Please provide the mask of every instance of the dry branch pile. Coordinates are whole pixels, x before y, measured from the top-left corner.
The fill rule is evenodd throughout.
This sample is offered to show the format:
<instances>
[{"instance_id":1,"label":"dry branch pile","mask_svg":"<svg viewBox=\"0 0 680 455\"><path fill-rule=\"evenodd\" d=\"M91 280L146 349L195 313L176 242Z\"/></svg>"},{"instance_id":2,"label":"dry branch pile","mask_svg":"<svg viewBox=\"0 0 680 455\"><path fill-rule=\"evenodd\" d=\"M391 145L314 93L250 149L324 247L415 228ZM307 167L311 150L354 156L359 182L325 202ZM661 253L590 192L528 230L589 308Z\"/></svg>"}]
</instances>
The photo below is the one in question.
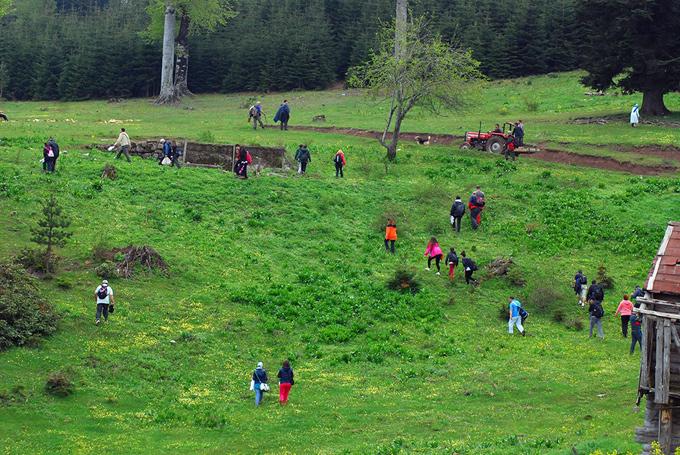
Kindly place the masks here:
<instances>
[{"instance_id":1,"label":"dry branch pile","mask_svg":"<svg viewBox=\"0 0 680 455\"><path fill-rule=\"evenodd\" d=\"M124 254L123 259L116 264L119 275L124 278L130 278L133 274L135 267L138 266L145 268L150 272L156 270L167 271L167 265L160 255L152 248L148 246L128 246L118 252Z\"/></svg>"}]
</instances>

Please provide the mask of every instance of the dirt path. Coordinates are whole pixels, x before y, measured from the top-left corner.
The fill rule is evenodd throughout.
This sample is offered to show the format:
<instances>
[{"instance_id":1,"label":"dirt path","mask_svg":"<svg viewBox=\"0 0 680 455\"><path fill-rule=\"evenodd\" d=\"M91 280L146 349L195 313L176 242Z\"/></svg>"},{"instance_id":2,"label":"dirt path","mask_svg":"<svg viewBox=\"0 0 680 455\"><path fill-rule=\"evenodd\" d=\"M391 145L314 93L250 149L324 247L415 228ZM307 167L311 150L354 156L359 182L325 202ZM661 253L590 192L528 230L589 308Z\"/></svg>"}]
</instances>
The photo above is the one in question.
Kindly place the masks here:
<instances>
[{"instance_id":1,"label":"dirt path","mask_svg":"<svg viewBox=\"0 0 680 455\"><path fill-rule=\"evenodd\" d=\"M610 157L580 154L562 150L545 149L540 152L523 155L530 159L534 159L551 162L630 173L637 175L658 175L674 173L679 171L678 166L668 165L646 165L620 161ZM615 151L644 155L652 155L666 159L680 160L680 149L673 147L649 146L639 147L611 146ZM383 132L351 128L312 126L296 126L289 129L304 131L310 131L331 134L341 134L374 139L378 139ZM426 138L430 137L431 143L439 145L455 145L456 147L464 141L464 137L446 134L418 133L402 133L401 136L404 140L414 142L416 137Z\"/></svg>"}]
</instances>

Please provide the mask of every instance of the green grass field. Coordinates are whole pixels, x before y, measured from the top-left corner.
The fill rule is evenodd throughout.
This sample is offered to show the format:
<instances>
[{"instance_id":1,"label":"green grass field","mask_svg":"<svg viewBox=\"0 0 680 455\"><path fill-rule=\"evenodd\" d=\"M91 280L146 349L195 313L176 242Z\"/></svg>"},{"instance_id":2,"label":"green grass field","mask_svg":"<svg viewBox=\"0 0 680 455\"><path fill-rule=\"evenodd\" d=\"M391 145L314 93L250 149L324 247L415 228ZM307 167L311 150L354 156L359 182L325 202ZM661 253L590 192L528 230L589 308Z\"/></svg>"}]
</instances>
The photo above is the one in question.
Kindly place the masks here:
<instances>
[{"instance_id":1,"label":"green grass field","mask_svg":"<svg viewBox=\"0 0 680 455\"><path fill-rule=\"evenodd\" d=\"M58 332L38 346L0 352L0 393L24 387L26 399L0 404L0 446L6 454L47 453L376 453L560 454L639 450L632 436L643 415L635 412L639 354L630 357L613 313L622 294L643 282L668 220L680 218L680 176L645 177L525 159L510 164L486 153L442 146L420 147L404 142L397 163L385 169L382 149L371 139L324 133L249 129L245 114L250 95L210 95L186 100L188 108L155 108L148 101L60 103L2 103L12 122L0 124L0 258L7 259L27 246L44 196L54 192L73 220L73 238L60 252L63 259L56 277L39 284L63 317ZM576 72L544 77L494 83L472 95L468 110L435 117L417 111L404 130L458 134L506 119L525 119L528 142L570 143L569 148L624 159L617 146L670 145L680 140L680 129L649 125L633 130L624 118L636 96L585 97ZM120 178L100 184L101 169L113 156L87 148L88 144L112 143L123 125L133 138L180 137L203 141L286 146L291 155L299 142L309 143L313 159L307 177L266 175L243 182L214 169L162 168L153 161L115 162ZM118 306L108 325L94 326L95 246L111 248L129 245L153 245L170 265L169 276L139 273L133 280L111 280ZM283 96L291 100L294 124L311 125L313 115L326 114L329 125L380 130L385 106L352 90L268 95L261 97L270 117ZM518 288L504 278L487 278L476 288L466 286L459 273L455 284L424 270L423 250L432 234L447 248L465 249L482 266L499 256L512 256L528 284ZM605 341L588 339L586 314L576 306L570 281L579 267L592 279L602 263L616 282L605 301ZM290 358L297 375L289 407L278 407L276 387L257 410L248 387L252 370L260 359L273 377L283 359ZM453 195L466 197L479 183L488 198L481 230L471 233L467 216L461 235L452 234L447 217ZM509 294L517 295L529 311L528 338L510 337L499 313ZM386 289L385 282L402 266L415 270L424 290L413 297ZM53 134L65 150L55 176L40 173L41 144ZM75 381L75 394L61 400L44 394L45 379L53 371L64 371ZM382 243L386 215L396 216L400 231L397 257L384 255ZM345 180L335 180L331 159L337 147L345 149L348 161ZM624 115L605 125L574 125L572 118ZM680 111L680 98L668 96L668 108ZM546 290L557 293L556 301L545 301ZM527 112L530 102L539 102L537 111ZM655 157L640 157L650 164L659 164ZM573 328L578 319L586 329Z\"/></svg>"}]
</instances>

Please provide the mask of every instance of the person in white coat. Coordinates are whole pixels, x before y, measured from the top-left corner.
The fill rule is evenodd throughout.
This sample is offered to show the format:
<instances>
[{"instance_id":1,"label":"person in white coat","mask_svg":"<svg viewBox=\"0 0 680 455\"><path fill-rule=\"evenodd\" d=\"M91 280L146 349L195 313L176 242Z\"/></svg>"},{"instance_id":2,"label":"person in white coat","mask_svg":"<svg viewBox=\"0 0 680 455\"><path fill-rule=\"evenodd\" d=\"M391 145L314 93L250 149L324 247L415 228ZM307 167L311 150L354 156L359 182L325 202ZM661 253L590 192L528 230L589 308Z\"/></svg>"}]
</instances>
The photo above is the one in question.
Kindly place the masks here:
<instances>
[{"instance_id":1,"label":"person in white coat","mask_svg":"<svg viewBox=\"0 0 680 455\"><path fill-rule=\"evenodd\" d=\"M632 127L637 127L640 119L639 108L638 104L636 102L633 107L631 111L630 118L630 123Z\"/></svg>"}]
</instances>

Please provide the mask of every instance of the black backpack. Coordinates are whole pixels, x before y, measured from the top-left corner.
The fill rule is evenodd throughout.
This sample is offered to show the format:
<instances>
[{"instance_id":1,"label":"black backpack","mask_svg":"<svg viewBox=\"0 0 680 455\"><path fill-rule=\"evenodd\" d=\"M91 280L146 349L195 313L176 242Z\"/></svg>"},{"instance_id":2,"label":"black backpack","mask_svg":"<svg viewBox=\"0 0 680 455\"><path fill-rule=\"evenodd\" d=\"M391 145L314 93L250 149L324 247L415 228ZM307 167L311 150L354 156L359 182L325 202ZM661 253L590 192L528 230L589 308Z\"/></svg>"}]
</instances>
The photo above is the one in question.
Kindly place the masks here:
<instances>
[{"instance_id":1,"label":"black backpack","mask_svg":"<svg viewBox=\"0 0 680 455\"><path fill-rule=\"evenodd\" d=\"M588 281L586 276L584 275L582 275L580 279L580 284L583 285L587 285Z\"/></svg>"},{"instance_id":2,"label":"black backpack","mask_svg":"<svg viewBox=\"0 0 680 455\"><path fill-rule=\"evenodd\" d=\"M593 296L596 300L601 301L604 299L604 292L602 288L603 287L597 286L596 287L593 291Z\"/></svg>"},{"instance_id":3,"label":"black backpack","mask_svg":"<svg viewBox=\"0 0 680 455\"><path fill-rule=\"evenodd\" d=\"M518 313L521 318L522 321L526 320L528 318L529 314L524 308L520 307L518 307Z\"/></svg>"},{"instance_id":4,"label":"black backpack","mask_svg":"<svg viewBox=\"0 0 680 455\"><path fill-rule=\"evenodd\" d=\"M596 303L593 308L592 315L597 318L601 318L604 314L604 311L602 306L598 303Z\"/></svg>"},{"instance_id":5,"label":"black backpack","mask_svg":"<svg viewBox=\"0 0 680 455\"><path fill-rule=\"evenodd\" d=\"M99 291L97 293L97 297L102 300L108 297L108 287L100 287Z\"/></svg>"}]
</instances>

